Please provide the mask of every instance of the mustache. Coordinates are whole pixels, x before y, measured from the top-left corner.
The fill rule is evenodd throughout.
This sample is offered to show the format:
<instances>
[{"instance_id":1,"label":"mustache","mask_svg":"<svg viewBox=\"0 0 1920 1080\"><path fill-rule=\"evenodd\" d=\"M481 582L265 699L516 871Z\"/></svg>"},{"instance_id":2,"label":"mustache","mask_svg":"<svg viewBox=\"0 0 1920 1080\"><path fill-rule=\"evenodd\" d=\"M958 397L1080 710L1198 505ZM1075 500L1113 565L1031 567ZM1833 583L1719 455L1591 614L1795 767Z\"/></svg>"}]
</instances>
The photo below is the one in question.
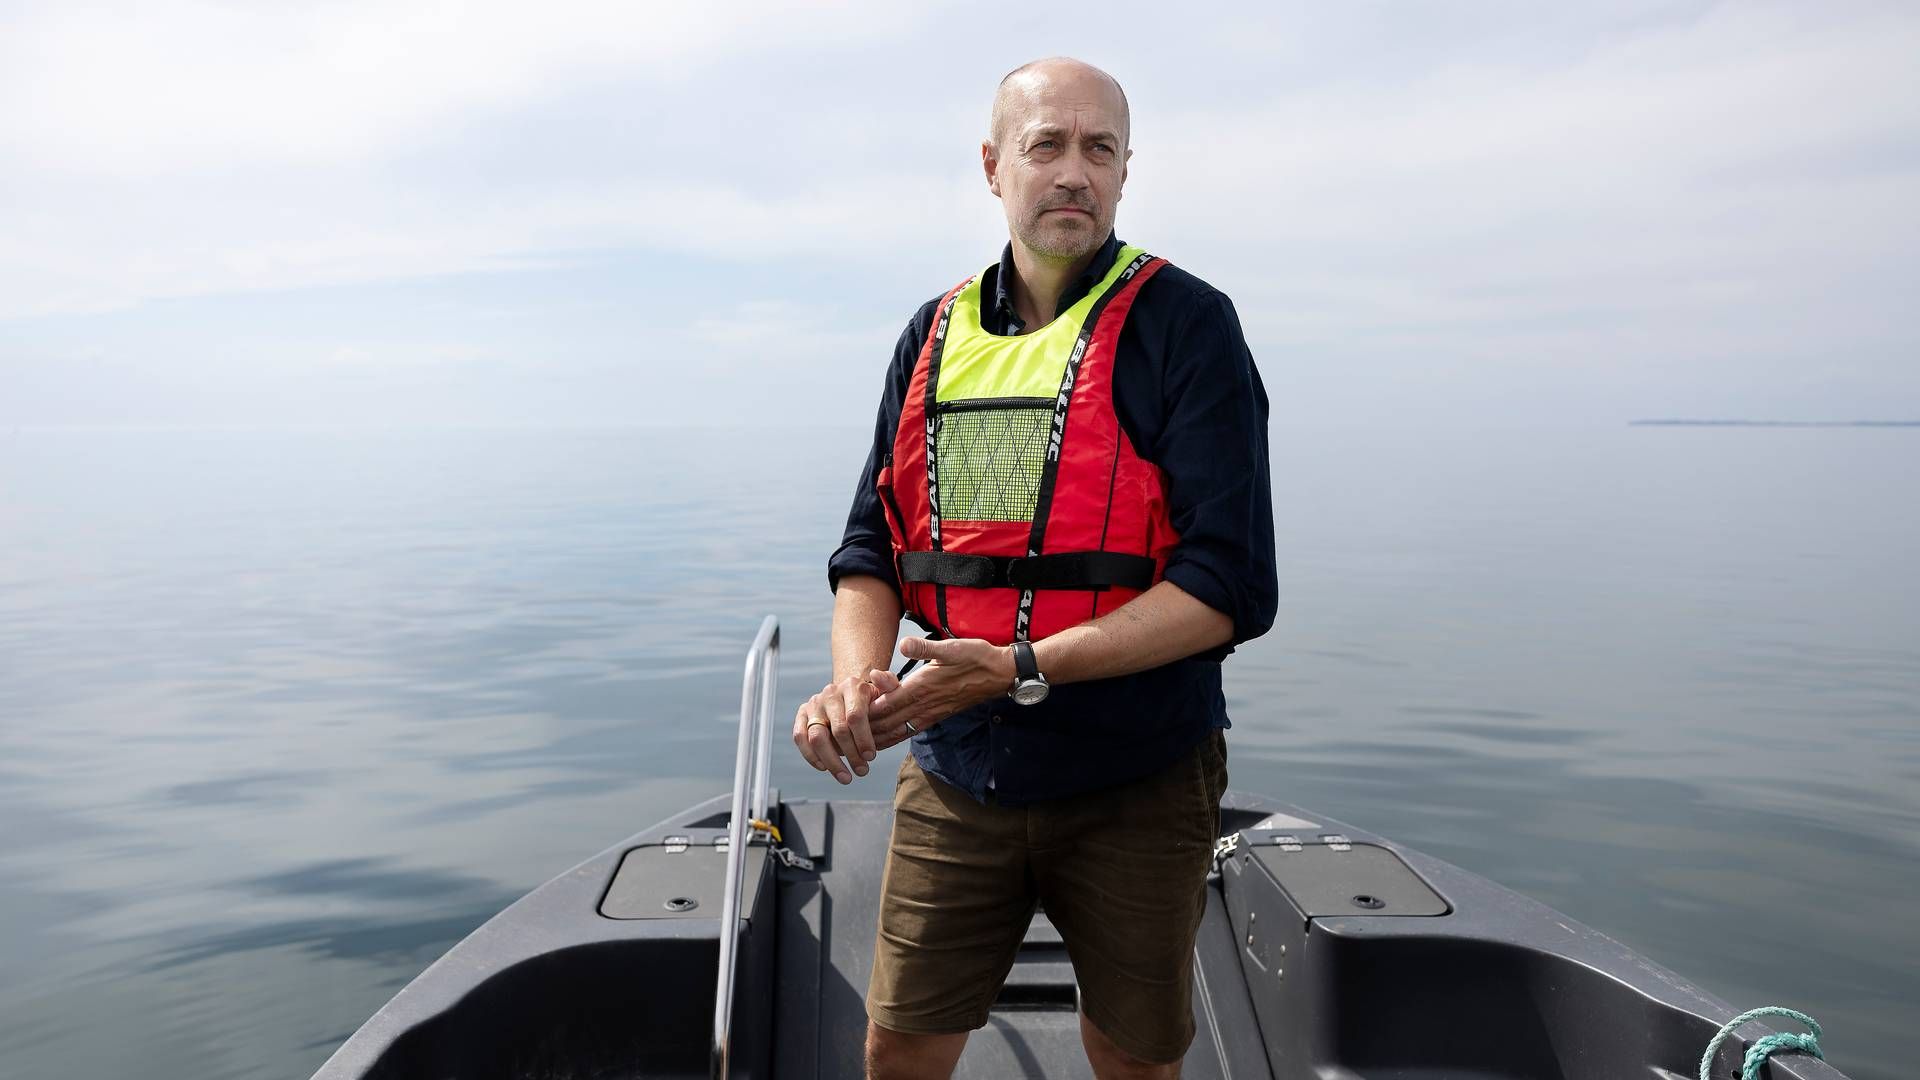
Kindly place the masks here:
<instances>
[{"instance_id":1,"label":"mustache","mask_svg":"<svg viewBox=\"0 0 1920 1080\"><path fill-rule=\"evenodd\" d=\"M1034 215L1036 216L1055 209L1070 208L1078 209L1092 216L1097 216L1097 208L1090 199L1072 194L1047 200L1035 208Z\"/></svg>"}]
</instances>

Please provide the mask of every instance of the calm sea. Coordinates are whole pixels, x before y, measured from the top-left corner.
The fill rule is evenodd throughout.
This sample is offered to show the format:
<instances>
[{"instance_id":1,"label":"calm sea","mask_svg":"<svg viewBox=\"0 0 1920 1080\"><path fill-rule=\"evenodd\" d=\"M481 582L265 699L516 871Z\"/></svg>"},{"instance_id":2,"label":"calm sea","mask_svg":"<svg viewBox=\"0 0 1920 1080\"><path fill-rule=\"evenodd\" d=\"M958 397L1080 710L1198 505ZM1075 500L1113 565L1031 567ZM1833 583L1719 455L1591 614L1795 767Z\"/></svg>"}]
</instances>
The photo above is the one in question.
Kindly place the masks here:
<instances>
[{"instance_id":1,"label":"calm sea","mask_svg":"<svg viewBox=\"0 0 1920 1080\"><path fill-rule=\"evenodd\" d=\"M372 1011L445 948L517 896L605 845L729 784L742 652L765 612L784 620L783 713L826 679L824 568L861 460L861 432L682 431L385 433L0 431L0 1076L195 1079L305 1077ZM1911 1076L1920 988L1920 429L1317 430L1276 423L1274 458L1282 595L1279 625L1228 661L1231 780L1405 841L1533 896L1625 941L1742 1007L1785 1003L1820 1019L1830 1060L1862 1080ZM843 791L787 752L774 777L788 794L885 798L891 767Z\"/></svg>"}]
</instances>

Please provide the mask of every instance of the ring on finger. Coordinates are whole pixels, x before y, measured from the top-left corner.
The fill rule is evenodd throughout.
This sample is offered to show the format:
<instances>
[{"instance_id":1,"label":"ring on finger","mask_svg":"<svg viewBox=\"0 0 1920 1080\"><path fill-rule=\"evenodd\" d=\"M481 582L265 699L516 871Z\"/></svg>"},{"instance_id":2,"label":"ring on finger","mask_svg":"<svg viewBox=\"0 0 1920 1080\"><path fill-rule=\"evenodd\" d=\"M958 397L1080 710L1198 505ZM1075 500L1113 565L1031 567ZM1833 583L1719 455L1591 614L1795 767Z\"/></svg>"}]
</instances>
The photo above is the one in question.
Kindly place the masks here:
<instances>
[{"instance_id":1,"label":"ring on finger","mask_svg":"<svg viewBox=\"0 0 1920 1080\"><path fill-rule=\"evenodd\" d=\"M910 734L917 734L918 730L909 719L904 722L905 730Z\"/></svg>"},{"instance_id":2,"label":"ring on finger","mask_svg":"<svg viewBox=\"0 0 1920 1080\"><path fill-rule=\"evenodd\" d=\"M807 729L810 731L813 726L826 726L830 727L830 725L826 722L816 720L814 721L810 721L807 725Z\"/></svg>"}]
</instances>

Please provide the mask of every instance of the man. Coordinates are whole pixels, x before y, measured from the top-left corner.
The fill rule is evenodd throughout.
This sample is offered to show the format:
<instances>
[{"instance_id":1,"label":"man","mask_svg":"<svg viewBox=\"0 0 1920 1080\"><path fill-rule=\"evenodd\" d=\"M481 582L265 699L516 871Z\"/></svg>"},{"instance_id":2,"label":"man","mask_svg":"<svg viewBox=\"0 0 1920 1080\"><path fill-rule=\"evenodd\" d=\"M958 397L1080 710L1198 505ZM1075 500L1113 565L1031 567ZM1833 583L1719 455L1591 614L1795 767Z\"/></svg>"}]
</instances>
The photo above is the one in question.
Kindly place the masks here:
<instances>
[{"instance_id":1,"label":"man","mask_svg":"<svg viewBox=\"0 0 1920 1080\"><path fill-rule=\"evenodd\" d=\"M868 997L867 1073L874 1078L949 1076L972 1029L982 1026L1038 904L1059 930L1081 986L1083 1043L1098 1077L1174 1077L1192 1037L1191 958L1226 778L1220 659L1272 624L1276 593L1263 389L1229 300L1198 279L1117 240L1111 232L1131 153L1127 99L1111 76L1079 61L1056 58L1025 65L1001 81L981 155L988 187L1003 202L1011 238L1000 261L919 310L900 339L842 545L832 556L834 680L797 711L793 737L804 758L844 784L866 774L878 751L911 738L896 784L892 833ZM920 668L901 680L887 670L902 613L930 632L898 646Z\"/></svg>"}]
</instances>

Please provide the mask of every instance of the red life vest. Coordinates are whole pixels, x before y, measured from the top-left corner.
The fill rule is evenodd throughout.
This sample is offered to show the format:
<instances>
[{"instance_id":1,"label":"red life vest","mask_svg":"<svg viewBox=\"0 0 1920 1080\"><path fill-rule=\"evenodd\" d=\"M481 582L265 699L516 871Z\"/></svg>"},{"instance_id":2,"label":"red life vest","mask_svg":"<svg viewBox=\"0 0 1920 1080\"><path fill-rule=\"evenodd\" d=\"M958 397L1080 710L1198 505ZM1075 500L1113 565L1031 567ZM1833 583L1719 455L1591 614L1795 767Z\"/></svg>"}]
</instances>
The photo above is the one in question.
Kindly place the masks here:
<instances>
[{"instance_id":1,"label":"red life vest","mask_svg":"<svg viewBox=\"0 0 1920 1080\"><path fill-rule=\"evenodd\" d=\"M1032 335L989 335L979 324L980 275L943 296L916 363L889 458L877 478L905 608L915 622L946 637L982 638L999 645L1045 637L1112 611L1162 579L1167 557L1179 539L1169 520L1162 470L1139 456L1119 423L1113 404L1113 365L1121 329L1138 291L1166 262L1127 247L1094 291Z\"/></svg>"}]
</instances>

